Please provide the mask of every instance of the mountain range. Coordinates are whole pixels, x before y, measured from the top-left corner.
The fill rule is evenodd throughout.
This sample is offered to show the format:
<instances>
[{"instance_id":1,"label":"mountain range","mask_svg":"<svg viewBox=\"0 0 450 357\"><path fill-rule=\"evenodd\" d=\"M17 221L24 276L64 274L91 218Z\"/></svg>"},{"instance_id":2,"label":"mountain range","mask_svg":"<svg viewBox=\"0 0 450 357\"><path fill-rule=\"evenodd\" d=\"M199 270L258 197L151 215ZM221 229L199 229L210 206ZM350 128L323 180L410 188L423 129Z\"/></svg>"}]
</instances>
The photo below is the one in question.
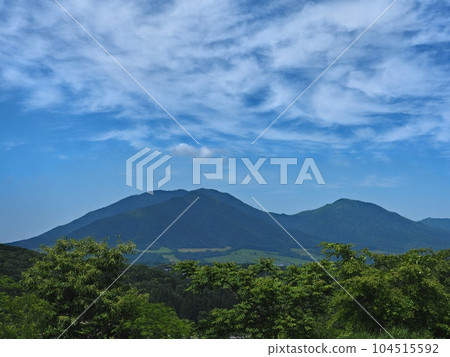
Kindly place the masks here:
<instances>
[{"instance_id":1,"label":"mountain range","mask_svg":"<svg viewBox=\"0 0 450 357\"><path fill-rule=\"evenodd\" d=\"M79 239L90 235L98 239L108 237L113 244L117 241L133 241L139 250L143 250L191 203L198 197L198 201L155 243L143 258L144 262L151 263L173 261L184 259L249 262L260 256L272 257L284 264L306 259L300 248L273 220L267 213L246 204L229 194L209 189L200 189L192 191L179 190L171 191L156 191L151 195L146 193L128 197L108 206L91 212L69 223L32 238L11 243L10 245L37 250L41 244L52 245L58 238L67 237ZM355 244L357 248L367 248L381 252L399 253L415 248L426 248L441 249L448 248L450 240L450 219L436 219L430 218L416 222L374 204L350 199L340 199L320 208L291 215L271 213L273 217L300 243L314 254L318 253L317 245L323 241Z\"/></svg>"}]
</instances>

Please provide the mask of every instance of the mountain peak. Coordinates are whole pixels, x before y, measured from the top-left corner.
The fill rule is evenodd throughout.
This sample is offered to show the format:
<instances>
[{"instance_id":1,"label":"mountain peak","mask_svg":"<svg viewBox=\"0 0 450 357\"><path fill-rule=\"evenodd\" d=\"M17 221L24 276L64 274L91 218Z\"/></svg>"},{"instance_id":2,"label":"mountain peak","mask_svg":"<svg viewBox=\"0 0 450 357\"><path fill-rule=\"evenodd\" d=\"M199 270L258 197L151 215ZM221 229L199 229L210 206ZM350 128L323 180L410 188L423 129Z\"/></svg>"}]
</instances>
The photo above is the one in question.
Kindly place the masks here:
<instances>
[{"instance_id":1,"label":"mountain peak","mask_svg":"<svg viewBox=\"0 0 450 357\"><path fill-rule=\"evenodd\" d=\"M89 213L70 223L56 228L39 236L23 241L13 243L13 245L36 249L40 244L51 245L62 236L80 238L90 235L100 239L119 235L126 240L134 240L140 249L152 236L160 234L180 211L197 196L202 197L178 224L167 233L166 241L178 249L221 249L226 246L231 246L235 249L252 249L265 247L274 251L282 247L286 250L294 248L270 217L264 212L243 202L230 194L211 189L201 188L191 191L182 190L166 191L158 190L152 195L146 193L128 197L111 205ZM359 248L367 248L392 252L402 252L408 249L424 247L442 248L448 245L449 232L442 229L449 223L447 220L415 222L372 203L346 198L342 198L320 208L291 215L273 214L281 224L308 247L313 247L322 241L348 243L354 243Z\"/></svg>"},{"instance_id":2,"label":"mountain peak","mask_svg":"<svg viewBox=\"0 0 450 357\"><path fill-rule=\"evenodd\" d=\"M352 199L346 198L341 198L329 205L337 205L335 206L342 205L376 205L372 203L359 200Z\"/></svg>"},{"instance_id":3,"label":"mountain peak","mask_svg":"<svg viewBox=\"0 0 450 357\"><path fill-rule=\"evenodd\" d=\"M397 214L392 212L391 212L380 206L374 203L358 200L345 198L341 198L330 204L323 206L322 209L330 209L347 210L353 213L358 212L354 210L366 210L373 213L378 211L379 212L383 212L387 214Z\"/></svg>"}]
</instances>

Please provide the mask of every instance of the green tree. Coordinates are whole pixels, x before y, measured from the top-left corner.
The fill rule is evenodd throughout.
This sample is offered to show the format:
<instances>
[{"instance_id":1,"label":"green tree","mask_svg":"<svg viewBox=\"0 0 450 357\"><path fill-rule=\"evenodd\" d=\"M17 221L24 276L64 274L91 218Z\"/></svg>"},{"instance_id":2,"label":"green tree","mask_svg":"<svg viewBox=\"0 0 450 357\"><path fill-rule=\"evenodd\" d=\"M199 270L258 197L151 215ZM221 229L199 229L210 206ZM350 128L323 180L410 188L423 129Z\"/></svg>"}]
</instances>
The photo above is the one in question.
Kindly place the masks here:
<instances>
[{"instance_id":1,"label":"green tree","mask_svg":"<svg viewBox=\"0 0 450 357\"><path fill-rule=\"evenodd\" d=\"M173 308L168 307L162 303L148 303L149 298L147 294L141 294L135 289L130 289L118 299L115 318L117 322L114 333L116 337L123 338L190 338L192 331L192 322L179 318Z\"/></svg>"},{"instance_id":2,"label":"green tree","mask_svg":"<svg viewBox=\"0 0 450 357\"><path fill-rule=\"evenodd\" d=\"M235 336L245 338L310 338L323 336L321 315L326 311L326 301L323 297L331 292L330 279L323 272L308 264L305 268L293 267L284 270L274 264L272 259L260 259L257 263L244 268L232 263L217 263L210 266L201 266L197 263L192 261L186 261L177 264L177 269L182 275L191 280L190 290L198 293L207 288L217 288L229 290L233 293L236 299L236 303L233 307L226 309L214 309L205 320L201 321L198 326L198 332L202 337L225 338Z\"/></svg>"},{"instance_id":3,"label":"green tree","mask_svg":"<svg viewBox=\"0 0 450 357\"><path fill-rule=\"evenodd\" d=\"M283 269L274 265L272 260L262 259L246 268L232 263L218 263L211 266L200 266L197 262L189 261L178 263L176 268L190 283L189 291L198 293L208 289L226 289L235 295L236 303L230 308L214 309L208 316L197 324L197 332L201 337L224 338L233 336L245 338L318 338L325 337L384 338L388 336L383 330L353 299L354 298L385 328L395 337L402 338L413 337L417 338L450 337L449 297L449 275L450 269L449 250L435 252L427 249L412 250L404 254L394 255L377 254L364 249L356 252L350 244L322 243L323 258L320 262L288 267ZM327 272L338 280L346 292L330 278Z\"/></svg>"},{"instance_id":4,"label":"green tree","mask_svg":"<svg viewBox=\"0 0 450 357\"><path fill-rule=\"evenodd\" d=\"M126 268L125 254L134 253L134 245L130 243L120 244L115 247L109 247L106 241L98 242L89 237L81 240L66 239L58 240L53 247L42 247L45 256L24 273L23 283L28 290L52 305L55 312L53 323L46 333L47 337L56 337L81 315L102 292L103 294L62 337L69 338L84 338L173 337L189 337L190 324L178 318L173 310L149 303L148 295L142 294L119 278L108 290L104 292ZM159 309L159 313L154 315L149 313ZM171 328L162 328L166 322Z\"/></svg>"},{"instance_id":5,"label":"green tree","mask_svg":"<svg viewBox=\"0 0 450 357\"><path fill-rule=\"evenodd\" d=\"M450 337L449 321L449 288L448 284L449 260L449 250L436 252L427 249L413 250L401 255L389 255L373 253L366 250L354 251L350 245L328 243L323 245L324 251L329 259L333 259L337 279L358 302L367 309L374 318L385 328L389 331L397 329L415 332L416 337ZM338 289L330 302L330 326L335 329L337 336L346 337L365 331L371 333L382 332L377 324L361 309L356 306L354 301L343 290Z\"/></svg>"},{"instance_id":6,"label":"green tree","mask_svg":"<svg viewBox=\"0 0 450 357\"><path fill-rule=\"evenodd\" d=\"M23 293L20 284L14 282L11 278L4 276L0 276L0 338L43 338L53 316L52 305L32 294Z\"/></svg>"}]
</instances>

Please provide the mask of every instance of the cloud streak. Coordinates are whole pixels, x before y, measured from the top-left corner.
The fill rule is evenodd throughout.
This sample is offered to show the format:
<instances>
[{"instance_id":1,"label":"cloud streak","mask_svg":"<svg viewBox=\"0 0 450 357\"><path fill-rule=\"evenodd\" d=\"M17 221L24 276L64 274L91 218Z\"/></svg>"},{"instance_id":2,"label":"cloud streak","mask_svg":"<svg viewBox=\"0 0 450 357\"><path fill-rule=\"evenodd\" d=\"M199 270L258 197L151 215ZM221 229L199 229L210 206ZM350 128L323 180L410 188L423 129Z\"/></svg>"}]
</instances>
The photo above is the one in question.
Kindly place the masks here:
<instances>
[{"instance_id":1,"label":"cloud streak","mask_svg":"<svg viewBox=\"0 0 450 357\"><path fill-rule=\"evenodd\" d=\"M178 1L150 4L145 1L60 1L199 141L209 146L223 146L229 141L244 147L293 100L351 41L365 27L388 5L390 1L332 1L302 4L288 0L270 4L200 1ZM447 19L450 12L440 1L423 1L399 2L287 114L263 143L306 140L317 145L327 141L334 148L348 148L362 141L380 143L422 139L434 144L448 144L449 57L441 49L450 42L450 31ZM0 44L3 50L0 55L0 90L5 98L11 93L19 93L25 109L56 110L82 116L108 112L111 118L108 126L91 128L97 133L85 136L95 141L120 140L136 147L151 139L160 141L168 147L173 147L173 141L185 141L184 133L167 119L167 115L156 105L52 2L38 3L20 0L13 3L0 2ZM126 128L117 126L117 118L128 123Z\"/></svg>"}]
</instances>

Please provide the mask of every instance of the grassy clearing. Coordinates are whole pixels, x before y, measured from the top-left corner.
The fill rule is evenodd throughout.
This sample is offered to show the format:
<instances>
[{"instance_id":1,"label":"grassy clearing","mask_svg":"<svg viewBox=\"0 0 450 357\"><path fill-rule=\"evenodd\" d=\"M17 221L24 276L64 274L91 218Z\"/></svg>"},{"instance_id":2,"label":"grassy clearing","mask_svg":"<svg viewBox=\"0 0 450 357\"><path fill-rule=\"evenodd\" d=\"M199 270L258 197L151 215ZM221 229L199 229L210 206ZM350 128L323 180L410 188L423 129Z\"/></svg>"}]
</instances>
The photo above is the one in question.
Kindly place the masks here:
<instances>
[{"instance_id":1,"label":"grassy clearing","mask_svg":"<svg viewBox=\"0 0 450 357\"><path fill-rule=\"evenodd\" d=\"M225 246L227 247L219 248L182 248L178 249L178 252L183 253L196 253L209 252L207 251L214 252L224 252L229 250L233 248L229 246Z\"/></svg>"},{"instance_id":2,"label":"grassy clearing","mask_svg":"<svg viewBox=\"0 0 450 357\"><path fill-rule=\"evenodd\" d=\"M310 262L311 260L310 256L302 249L300 248L292 248L289 250L293 252L297 255L305 259ZM318 260L322 259L323 257L318 254L312 249L307 249L310 254L315 258Z\"/></svg>"},{"instance_id":3,"label":"grassy clearing","mask_svg":"<svg viewBox=\"0 0 450 357\"><path fill-rule=\"evenodd\" d=\"M286 256L283 256L278 253L274 252L266 252L258 250L248 249L241 249L222 256L207 258L205 258L205 261L210 262L235 262L239 264L250 263L254 262L260 258L270 258L275 259L275 263L278 264L288 265L291 264L303 264L309 261L303 258L299 258Z\"/></svg>"},{"instance_id":4,"label":"grassy clearing","mask_svg":"<svg viewBox=\"0 0 450 357\"><path fill-rule=\"evenodd\" d=\"M166 247L161 247L158 249L150 249L146 251L146 253L151 254L157 254L161 255L165 254L169 254L173 252L174 251ZM139 253L143 251L142 250L138 250Z\"/></svg>"},{"instance_id":5,"label":"grassy clearing","mask_svg":"<svg viewBox=\"0 0 450 357\"><path fill-rule=\"evenodd\" d=\"M303 264L311 261L310 257L301 249L293 248L290 250L298 256L286 256L276 252L265 252L260 250L248 249L242 249L230 252L221 256L208 257L208 252L227 252L233 248L229 246L224 247L210 248L182 248L174 250L166 247L161 247L157 249L149 249L146 253L156 257L158 255L172 263L180 262L180 259L176 257L176 253L203 253L204 257L197 258L207 262L235 262L239 264L252 263L261 258L270 258L275 259L276 264L284 265L297 264ZM319 259L321 259L316 254L312 254Z\"/></svg>"}]
</instances>

